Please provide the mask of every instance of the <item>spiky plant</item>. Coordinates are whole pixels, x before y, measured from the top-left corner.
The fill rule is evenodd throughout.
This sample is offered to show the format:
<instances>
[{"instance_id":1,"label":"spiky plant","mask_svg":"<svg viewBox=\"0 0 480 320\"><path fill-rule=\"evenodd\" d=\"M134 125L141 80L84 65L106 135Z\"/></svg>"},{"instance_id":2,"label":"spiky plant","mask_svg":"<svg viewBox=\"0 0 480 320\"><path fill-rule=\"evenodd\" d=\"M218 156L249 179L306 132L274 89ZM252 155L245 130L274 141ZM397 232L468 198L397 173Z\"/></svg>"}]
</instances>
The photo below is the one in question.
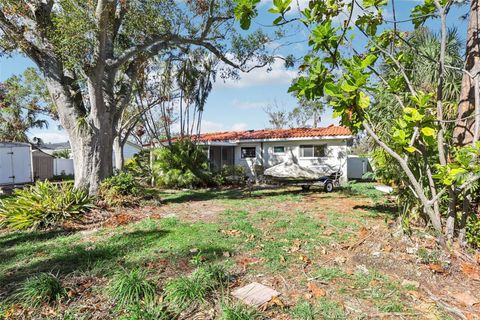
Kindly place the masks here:
<instances>
[{"instance_id":1,"label":"spiky plant","mask_svg":"<svg viewBox=\"0 0 480 320\"><path fill-rule=\"evenodd\" d=\"M236 304L222 303L222 313L220 319L223 320L254 320L263 318L261 314L255 309L247 306L246 305Z\"/></svg>"},{"instance_id":2,"label":"spiky plant","mask_svg":"<svg viewBox=\"0 0 480 320\"><path fill-rule=\"evenodd\" d=\"M92 200L86 191L74 188L72 183L54 184L46 181L44 182L37 182L36 185L21 189L16 190L14 197L4 199L0 199L0 218L5 226L17 229L33 229L53 226L65 220L77 218L77 217L93 208Z\"/></svg>"},{"instance_id":3,"label":"spiky plant","mask_svg":"<svg viewBox=\"0 0 480 320\"><path fill-rule=\"evenodd\" d=\"M147 279L147 273L140 269L135 269L131 270L122 270L116 273L109 287L109 293L119 306L126 306L130 304L137 304L141 302L150 302L154 300L156 295L156 288L154 284Z\"/></svg>"},{"instance_id":4,"label":"spiky plant","mask_svg":"<svg viewBox=\"0 0 480 320\"><path fill-rule=\"evenodd\" d=\"M15 294L15 298L22 303L36 307L43 303L49 303L58 302L61 298L65 296L66 291L58 277L58 276L52 273L41 273L25 280Z\"/></svg>"}]
</instances>

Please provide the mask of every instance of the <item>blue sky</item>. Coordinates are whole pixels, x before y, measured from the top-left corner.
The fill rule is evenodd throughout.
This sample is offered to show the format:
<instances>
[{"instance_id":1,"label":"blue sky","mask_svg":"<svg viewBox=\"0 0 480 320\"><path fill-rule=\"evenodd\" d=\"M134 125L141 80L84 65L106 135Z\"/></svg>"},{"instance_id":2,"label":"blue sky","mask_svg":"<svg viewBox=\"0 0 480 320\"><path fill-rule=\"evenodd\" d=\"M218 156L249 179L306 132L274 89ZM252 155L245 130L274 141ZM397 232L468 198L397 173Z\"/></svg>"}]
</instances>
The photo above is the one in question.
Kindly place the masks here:
<instances>
[{"instance_id":1,"label":"blue sky","mask_svg":"<svg viewBox=\"0 0 480 320\"><path fill-rule=\"evenodd\" d=\"M295 107L296 99L286 92L296 74L296 69L285 70L282 60L277 60L269 73L264 69L257 69L247 74L242 74L241 79L237 81L229 80L225 82L221 79L217 80L207 102L203 117L204 121L202 127L204 132L253 129L260 129L268 126L268 120L263 108L276 102L284 109L289 110ZM30 60L20 55L15 55L11 57L0 57L0 82L12 75L21 73L28 67L35 66ZM279 51L280 56L292 53L300 57L306 50L306 32L300 28L286 33L295 35L288 40L298 42ZM58 123L52 122L48 129L31 131L30 135L39 137L48 142L55 142L66 141L68 138L65 131L58 130ZM397 0L397 19L403 19L408 18L411 10L420 1L410 0ZM259 9L260 15L252 25L257 28L261 24L271 23L275 16L265 13L272 2L263 0ZM453 9L449 19L449 26L456 26L462 35L466 29L466 21L462 21L457 18L467 9ZM332 118L331 110L327 110L321 117L321 125L326 126L333 123L338 124L337 120ZM429 21L427 26L434 30L438 30L438 21ZM360 48L365 42L358 36L355 41ZM384 15L391 18L391 8L388 8ZM306 0L298 0L300 7L305 6ZM406 25L402 25L401 29L405 31ZM297 14L294 9L291 15ZM271 46L279 45L275 43Z\"/></svg>"}]
</instances>

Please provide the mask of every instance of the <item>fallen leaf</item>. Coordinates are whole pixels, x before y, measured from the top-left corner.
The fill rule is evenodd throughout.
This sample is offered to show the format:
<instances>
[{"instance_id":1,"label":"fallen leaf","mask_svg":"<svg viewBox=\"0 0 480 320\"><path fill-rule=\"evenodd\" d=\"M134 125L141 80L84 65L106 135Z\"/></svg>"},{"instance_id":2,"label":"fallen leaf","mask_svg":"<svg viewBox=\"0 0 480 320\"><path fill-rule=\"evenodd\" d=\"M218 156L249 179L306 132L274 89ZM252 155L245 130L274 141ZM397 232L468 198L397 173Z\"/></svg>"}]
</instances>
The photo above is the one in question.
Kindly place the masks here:
<instances>
[{"instance_id":1,"label":"fallen leaf","mask_svg":"<svg viewBox=\"0 0 480 320\"><path fill-rule=\"evenodd\" d=\"M476 280L480 280L480 268L472 264L464 262L464 263L461 264L461 268L464 273L470 278Z\"/></svg>"},{"instance_id":2,"label":"fallen leaf","mask_svg":"<svg viewBox=\"0 0 480 320\"><path fill-rule=\"evenodd\" d=\"M429 266L430 270L434 271L434 272L442 274L447 272L448 271L444 269L441 265L437 264L430 264Z\"/></svg>"},{"instance_id":3,"label":"fallen leaf","mask_svg":"<svg viewBox=\"0 0 480 320\"><path fill-rule=\"evenodd\" d=\"M223 252L223 256L226 257L231 257L231 253L227 251L225 252Z\"/></svg>"},{"instance_id":4,"label":"fallen leaf","mask_svg":"<svg viewBox=\"0 0 480 320\"><path fill-rule=\"evenodd\" d=\"M334 261L335 262L338 264L343 264L345 263L347 259L346 258L342 256L339 256L335 258Z\"/></svg>"},{"instance_id":5,"label":"fallen leaf","mask_svg":"<svg viewBox=\"0 0 480 320\"><path fill-rule=\"evenodd\" d=\"M368 234L368 229L364 226L362 226L359 231L358 233L360 238L363 238L367 236Z\"/></svg>"},{"instance_id":6,"label":"fallen leaf","mask_svg":"<svg viewBox=\"0 0 480 320\"><path fill-rule=\"evenodd\" d=\"M307 265L311 264L311 262L310 258L309 258L305 255L301 255L299 259L305 263Z\"/></svg>"},{"instance_id":7,"label":"fallen leaf","mask_svg":"<svg viewBox=\"0 0 480 320\"><path fill-rule=\"evenodd\" d=\"M383 249L384 252L392 252L393 248L391 245L388 244L384 246Z\"/></svg>"},{"instance_id":8,"label":"fallen leaf","mask_svg":"<svg viewBox=\"0 0 480 320\"><path fill-rule=\"evenodd\" d=\"M374 279L369 282L369 286L377 286L381 284L382 283L378 280Z\"/></svg>"},{"instance_id":9,"label":"fallen leaf","mask_svg":"<svg viewBox=\"0 0 480 320\"><path fill-rule=\"evenodd\" d=\"M331 230L327 230L323 232L323 235L328 236L329 236L335 233L335 232Z\"/></svg>"},{"instance_id":10,"label":"fallen leaf","mask_svg":"<svg viewBox=\"0 0 480 320\"><path fill-rule=\"evenodd\" d=\"M240 230L236 230L234 229L232 230L221 230L221 233L226 234L224 235L230 236L237 237L241 235L241 231Z\"/></svg>"},{"instance_id":11,"label":"fallen leaf","mask_svg":"<svg viewBox=\"0 0 480 320\"><path fill-rule=\"evenodd\" d=\"M299 239L295 239L293 242L292 246L289 251L293 253L294 252L296 252L300 250L301 248L301 241Z\"/></svg>"},{"instance_id":12,"label":"fallen leaf","mask_svg":"<svg viewBox=\"0 0 480 320\"><path fill-rule=\"evenodd\" d=\"M305 293L304 296L305 299L308 300L312 299L313 297L314 296L310 293Z\"/></svg>"},{"instance_id":13,"label":"fallen leaf","mask_svg":"<svg viewBox=\"0 0 480 320\"><path fill-rule=\"evenodd\" d=\"M480 303L480 300L477 298L473 296L468 292L463 292L455 294L452 296L459 302L466 306L470 307L472 306Z\"/></svg>"},{"instance_id":14,"label":"fallen leaf","mask_svg":"<svg viewBox=\"0 0 480 320\"><path fill-rule=\"evenodd\" d=\"M480 253L475 255L475 259L478 265L479 264L480 266Z\"/></svg>"},{"instance_id":15,"label":"fallen leaf","mask_svg":"<svg viewBox=\"0 0 480 320\"><path fill-rule=\"evenodd\" d=\"M280 255L279 259L281 263L285 263L286 262L286 258L282 255Z\"/></svg>"},{"instance_id":16,"label":"fallen leaf","mask_svg":"<svg viewBox=\"0 0 480 320\"><path fill-rule=\"evenodd\" d=\"M309 290L313 295L316 298L318 298L326 296L326 292L323 288L319 287L316 283L312 282L309 282L307 286Z\"/></svg>"},{"instance_id":17,"label":"fallen leaf","mask_svg":"<svg viewBox=\"0 0 480 320\"><path fill-rule=\"evenodd\" d=\"M270 304L273 306L277 306L282 307L286 306L284 304L278 296L273 296L270 302Z\"/></svg>"}]
</instances>

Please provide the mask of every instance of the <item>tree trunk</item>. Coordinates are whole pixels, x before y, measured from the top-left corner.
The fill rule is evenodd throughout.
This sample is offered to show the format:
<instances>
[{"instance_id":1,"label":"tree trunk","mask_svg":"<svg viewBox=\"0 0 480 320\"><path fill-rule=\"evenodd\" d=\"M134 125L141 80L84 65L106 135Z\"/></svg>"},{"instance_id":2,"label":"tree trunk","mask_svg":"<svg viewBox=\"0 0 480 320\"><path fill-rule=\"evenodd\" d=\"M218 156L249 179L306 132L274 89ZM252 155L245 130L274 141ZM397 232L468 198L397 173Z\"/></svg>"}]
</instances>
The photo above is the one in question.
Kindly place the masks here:
<instances>
[{"instance_id":1,"label":"tree trunk","mask_svg":"<svg viewBox=\"0 0 480 320\"><path fill-rule=\"evenodd\" d=\"M123 139L117 135L114 140L113 145L113 149L115 161L115 169L119 171L123 170L124 166L124 154L123 152L125 143L122 141Z\"/></svg>"},{"instance_id":2,"label":"tree trunk","mask_svg":"<svg viewBox=\"0 0 480 320\"><path fill-rule=\"evenodd\" d=\"M457 214L456 209L457 196L455 192L454 187L450 187L449 190L449 197L448 212L448 216L446 222L446 230L447 240L451 242L452 241L453 241L455 229L456 217Z\"/></svg>"},{"instance_id":3,"label":"tree trunk","mask_svg":"<svg viewBox=\"0 0 480 320\"><path fill-rule=\"evenodd\" d=\"M469 16L469 23L467 33L465 70L471 74L463 73L457 121L454 131L454 139L455 143L461 146L471 143L473 138L473 129L475 120L472 114L475 109L475 89L474 82L471 76L475 76L480 70L480 52L479 48L480 44L479 30L480 26L479 5L480 0L471 0Z\"/></svg>"},{"instance_id":4,"label":"tree trunk","mask_svg":"<svg viewBox=\"0 0 480 320\"><path fill-rule=\"evenodd\" d=\"M69 131L70 142L72 150L75 174L75 186L81 188L88 188L89 194L93 195L97 194L99 187L101 181L106 178L112 175L113 171L112 160L113 132L112 128L98 128L91 131L79 133L78 130Z\"/></svg>"}]
</instances>

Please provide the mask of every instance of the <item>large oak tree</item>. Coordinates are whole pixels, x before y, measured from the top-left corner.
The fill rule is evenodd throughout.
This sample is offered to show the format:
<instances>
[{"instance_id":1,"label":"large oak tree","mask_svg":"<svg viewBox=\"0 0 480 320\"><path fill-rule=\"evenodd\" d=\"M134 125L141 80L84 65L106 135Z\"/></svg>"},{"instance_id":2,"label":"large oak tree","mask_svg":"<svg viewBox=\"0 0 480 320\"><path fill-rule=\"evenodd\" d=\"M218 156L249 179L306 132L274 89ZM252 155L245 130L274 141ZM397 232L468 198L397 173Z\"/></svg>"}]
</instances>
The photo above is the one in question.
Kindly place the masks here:
<instances>
[{"instance_id":1,"label":"large oak tree","mask_svg":"<svg viewBox=\"0 0 480 320\"><path fill-rule=\"evenodd\" d=\"M71 142L75 171L75 186L89 188L90 194L95 194L102 179L112 174L112 147L116 129L123 110L130 103L133 85L151 59L161 53L188 50L192 47L202 47L231 67L248 69L252 56L257 57L255 65L265 65L272 60L263 51L267 37L258 33L249 36L251 41L244 40L233 31L233 4L227 0L205 0L187 1L161 0L0 0L0 47L5 52L19 51L34 61L43 75L51 98L57 109L60 122L68 133Z\"/></svg>"}]
</instances>

